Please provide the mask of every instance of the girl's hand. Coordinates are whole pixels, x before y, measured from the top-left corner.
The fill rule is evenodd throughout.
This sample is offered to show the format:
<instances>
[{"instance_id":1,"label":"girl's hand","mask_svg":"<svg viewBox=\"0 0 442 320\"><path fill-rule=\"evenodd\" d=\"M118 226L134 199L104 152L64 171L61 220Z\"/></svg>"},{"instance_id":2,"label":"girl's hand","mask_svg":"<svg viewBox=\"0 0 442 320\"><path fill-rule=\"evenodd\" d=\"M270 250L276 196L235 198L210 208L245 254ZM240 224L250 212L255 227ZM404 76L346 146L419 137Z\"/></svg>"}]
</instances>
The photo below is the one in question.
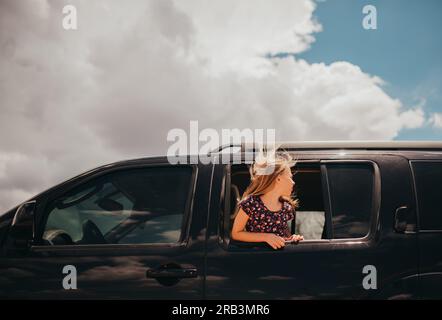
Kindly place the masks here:
<instances>
[{"instance_id":1,"label":"girl's hand","mask_svg":"<svg viewBox=\"0 0 442 320\"><path fill-rule=\"evenodd\" d=\"M292 241L297 243L298 242L304 240L303 236L302 235L298 235L294 234L290 237L289 238L285 238L286 241Z\"/></svg>"},{"instance_id":2,"label":"girl's hand","mask_svg":"<svg viewBox=\"0 0 442 320\"><path fill-rule=\"evenodd\" d=\"M266 233L268 234L265 234L265 242L269 244L273 249L277 249L281 248L285 246L285 243L284 238L281 237L275 234L270 233Z\"/></svg>"}]
</instances>

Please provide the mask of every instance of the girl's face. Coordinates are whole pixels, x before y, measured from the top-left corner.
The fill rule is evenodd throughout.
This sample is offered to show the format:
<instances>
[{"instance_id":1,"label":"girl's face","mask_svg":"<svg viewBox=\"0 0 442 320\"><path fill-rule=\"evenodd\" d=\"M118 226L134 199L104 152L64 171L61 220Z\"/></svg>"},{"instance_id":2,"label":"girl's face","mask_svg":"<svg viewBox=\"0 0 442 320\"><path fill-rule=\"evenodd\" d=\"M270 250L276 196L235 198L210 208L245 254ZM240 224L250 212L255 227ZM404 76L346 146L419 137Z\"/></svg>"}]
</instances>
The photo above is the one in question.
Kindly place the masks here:
<instances>
[{"instance_id":1,"label":"girl's face","mask_svg":"<svg viewBox=\"0 0 442 320\"><path fill-rule=\"evenodd\" d=\"M277 182L277 186L280 190L281 191L281 195L285 196L289 196L293 193L293 188L295 184L292 173L289 167L286 167L284 171L280 173L276 180Z\"/></svg>"}]
</instances>

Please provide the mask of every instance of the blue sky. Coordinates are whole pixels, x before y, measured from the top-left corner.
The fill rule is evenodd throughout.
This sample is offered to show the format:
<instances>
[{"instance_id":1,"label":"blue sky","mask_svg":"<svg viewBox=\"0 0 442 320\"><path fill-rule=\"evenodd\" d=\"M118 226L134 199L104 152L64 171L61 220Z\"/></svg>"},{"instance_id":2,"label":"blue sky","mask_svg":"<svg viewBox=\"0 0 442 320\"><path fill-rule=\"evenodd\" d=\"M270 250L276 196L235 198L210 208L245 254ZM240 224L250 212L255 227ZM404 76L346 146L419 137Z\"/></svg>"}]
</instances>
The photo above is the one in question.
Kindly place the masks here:
<instances>
[{"instance_id":1,"label":"blue sky","mask_svg":"<svg viewBox=\"0 0 442 320\"><path fill-rule=\"evenodd\" d=\"M442 112L442 37L440 33L442 29L442 0L432 0L328 0L318 1L315 16L323 27L323 31L315 34L316 41L309 50L296 56L310 62L324 62L328 64L337 61L347 61L359 66L364 72L381 77L387 83L382 87L391 97L400 99L406 109L418 105L424 98L425 102L423 108L427 116L435 112ZM427 122L422 129L403 129L395 140L442 140L442 129L433 128ZM361 23L364 16L361 9L368 4L374 5L377 10L377 30L364 30Z\"/></svg>"}]
</instances>

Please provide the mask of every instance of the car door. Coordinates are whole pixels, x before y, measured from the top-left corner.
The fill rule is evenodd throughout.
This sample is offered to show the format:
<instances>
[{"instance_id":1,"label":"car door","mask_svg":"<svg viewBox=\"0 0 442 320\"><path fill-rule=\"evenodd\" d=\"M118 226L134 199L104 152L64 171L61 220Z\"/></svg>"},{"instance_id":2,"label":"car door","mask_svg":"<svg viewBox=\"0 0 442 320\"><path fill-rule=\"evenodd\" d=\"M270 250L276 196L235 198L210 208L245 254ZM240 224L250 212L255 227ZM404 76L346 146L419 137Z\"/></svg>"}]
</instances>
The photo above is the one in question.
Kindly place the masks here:
<instances>
[{"instance_id":1,"label":"car door","mask_svg":"<svg viewBox=\"0 0 442 320\"><path fill-rule=\"evenodd\" d=\"M210 168L194 165L169 165L166 159L157 159L131 162L105 168L81 177L45 194L38 202L36 216L36 237L32 246L25 252L9 247L7 256L1 259L0 272L2 276L1 295L10 298L18 297L31 298L69 298L168 299L200 299L203 295L204 263L204 236Z\"/></svg>"},{"instance_id":2,"label":"car door","mask_svg":"<svg viewBox=\"0 0 442 320\"><path fill-rule=\"evenodd\" d=\"M296 216L310 217L317 222L323 217L322 230L311 230L310 234L318 239L308 239L298 244L288 244L282 249L275 251L265 244L242 243L233 241L229 238L232 221L229 216L235 206L230 203L231 199L238 196L238 192L230 190L235 166L218 166L214 177L220 192L215 193L211 203L207 260L206 294L209 299L233 298L244 299L306 299L329 298L409 298L415 296L417 279L417 252L416 235L412 228L415 222L411 216L407 222L408 233L396 233L393 228L394 217L396 209L407 205L412 213L410 174L406 159L397 156L349 152L344 151L338 153L322 152L310 152L296 153L299 168L303 166L302 173L314 172L310 185L306 183L301 187L295 184L295 189L305 192ZM311 189L317 185L317 199L322 199L323 205L318 205L305 191ZM294 175L295 183L308 180ZM297 218L297 222L304 226L309 224ZM295 231L301 226L295 225L291 231ZM241 181L235 186L240 188ZM303 202L307 207L303 210Z\"/></svg>"},{"instance_id":3,"label":"car door","mask_svg":"<svg viewBox=\"0 0 442 320\"><path fill-rule=\"evenodd\" d=\"M419 222L419 231L418 235L419 241L419 297L426 299L442 299L442 293L442 212L440 202L442 194L442 161L435 156L431 161L427 155L426 160L415 160L411 161L414 176Z\"/></svg>"}]
</instances>

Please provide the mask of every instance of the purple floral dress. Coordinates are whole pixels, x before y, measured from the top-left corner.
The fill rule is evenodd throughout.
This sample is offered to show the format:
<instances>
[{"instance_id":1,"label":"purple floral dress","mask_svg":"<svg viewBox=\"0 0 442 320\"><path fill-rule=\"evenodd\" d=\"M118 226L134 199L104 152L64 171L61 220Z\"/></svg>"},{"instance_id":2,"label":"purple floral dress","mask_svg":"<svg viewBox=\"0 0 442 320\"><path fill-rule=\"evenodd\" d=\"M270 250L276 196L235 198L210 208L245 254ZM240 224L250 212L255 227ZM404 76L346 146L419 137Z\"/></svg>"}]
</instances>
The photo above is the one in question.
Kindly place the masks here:
<instances>
[{"instance_id":1,"label":"purple floral dress","mask_svg":"<svg viewBox=\"0 0 442 320\"><path fill-rule=\"evenodd\" d=\"M273 233L283 237L290 237L291 233L288 227L288 222L294 218L294 208L289 202L285 201L283 203L282 209L275 212L268 209L259 196L254 195L250 195L238 204L249 217L245 227L247 232L256 232Z\"/></svg>"}]
</instances>

